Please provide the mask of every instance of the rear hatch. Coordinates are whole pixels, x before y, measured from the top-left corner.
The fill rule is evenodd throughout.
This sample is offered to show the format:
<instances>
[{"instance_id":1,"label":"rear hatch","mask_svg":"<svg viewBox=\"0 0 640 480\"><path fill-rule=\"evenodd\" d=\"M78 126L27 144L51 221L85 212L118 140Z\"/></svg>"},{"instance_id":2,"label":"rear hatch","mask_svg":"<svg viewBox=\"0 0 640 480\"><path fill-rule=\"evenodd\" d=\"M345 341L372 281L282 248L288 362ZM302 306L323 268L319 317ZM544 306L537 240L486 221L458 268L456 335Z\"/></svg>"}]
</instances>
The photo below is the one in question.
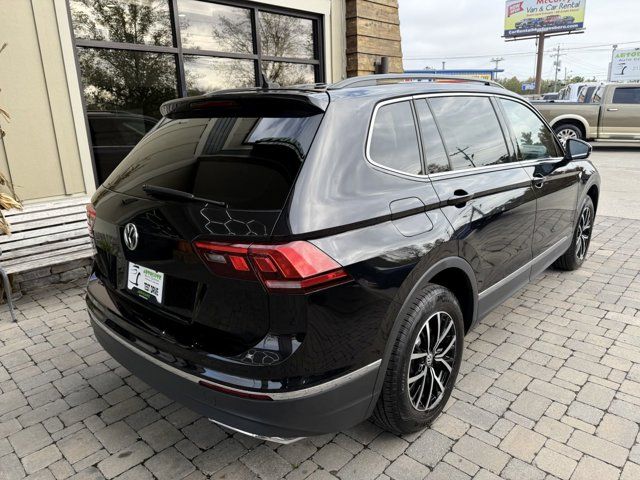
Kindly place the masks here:
<instances>
[{"instance_id":1,"label":"rear hatch","mask_svg":"<svg viewBox=\"0 0 640 480\"><path fill-rule=\"evenodd\" d=\"M268 243L322 119L326 94L290 95L260 92L250 94L222 95L174 101L163 107L165 116L156 128L145 137L112 173L93 198L96 216L93 233L97 251L96 273L107 287L121 312L129 319L160 333L177 343L225 356L239 354L269 333L269 297L263 285L247 268L246 254L250 245Z\"/></svg>"}]
</instances>

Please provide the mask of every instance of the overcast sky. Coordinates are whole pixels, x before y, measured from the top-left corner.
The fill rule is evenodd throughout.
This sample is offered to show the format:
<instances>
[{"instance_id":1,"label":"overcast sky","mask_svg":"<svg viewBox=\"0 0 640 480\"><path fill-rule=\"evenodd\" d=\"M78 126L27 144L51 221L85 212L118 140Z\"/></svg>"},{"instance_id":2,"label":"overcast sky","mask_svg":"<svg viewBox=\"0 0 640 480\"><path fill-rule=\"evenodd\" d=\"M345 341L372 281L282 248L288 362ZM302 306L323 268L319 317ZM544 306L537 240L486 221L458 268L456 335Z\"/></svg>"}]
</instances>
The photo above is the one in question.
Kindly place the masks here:
<instances>
[{"instance_id":1,"label":"overcast sky","mask_svg":"<svg viewBox=\"0 0 640 480\"><path fill-rule=\"evenodd\" d=\"M506 70L501 76L518 76L522 80L535 74L535 40L507 42L502 38L504 20L505 0L399 0L403 56L405 69L416 69L426 67L441 68L442 60L446 61L446 68L492 68L491 58L497 56L506 59L499 65ZM553 63L552 52L559 43L561 47L562 77L566 66L571 75L581 75L606 80L608 66L611 56L611 44L618 43L620 48L640 48L640 11L638 7L640 0L586 0L585 34L548 38L545 43L544 78L553 78Z\"/></svg>"}]
</instances>

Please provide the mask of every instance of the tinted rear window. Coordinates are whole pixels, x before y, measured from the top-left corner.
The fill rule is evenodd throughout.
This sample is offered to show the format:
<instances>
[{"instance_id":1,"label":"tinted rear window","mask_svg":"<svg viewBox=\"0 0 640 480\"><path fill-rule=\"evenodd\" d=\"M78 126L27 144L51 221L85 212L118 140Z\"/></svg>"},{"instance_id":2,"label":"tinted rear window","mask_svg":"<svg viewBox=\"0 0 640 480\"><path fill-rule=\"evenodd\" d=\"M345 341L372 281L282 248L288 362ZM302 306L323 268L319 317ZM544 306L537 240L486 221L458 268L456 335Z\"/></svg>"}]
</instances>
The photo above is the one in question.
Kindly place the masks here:
<instances>
[{"instance_id":1,"label":"tinted rear window","mask_svg":"<svg viewBox=\"0 0 640 480\"><path fill-rule=\"evenodd\" d=\"M283 206L310 147L322 117L318 114L304 117L245 117L199 118L168 120L142 140L104 183L107 188L137 196L146 196L141 187L146 184L170 188L191 193L199 197L225 202L232 209L255 210L277 210Z\"/></svg>"}]
</instances>

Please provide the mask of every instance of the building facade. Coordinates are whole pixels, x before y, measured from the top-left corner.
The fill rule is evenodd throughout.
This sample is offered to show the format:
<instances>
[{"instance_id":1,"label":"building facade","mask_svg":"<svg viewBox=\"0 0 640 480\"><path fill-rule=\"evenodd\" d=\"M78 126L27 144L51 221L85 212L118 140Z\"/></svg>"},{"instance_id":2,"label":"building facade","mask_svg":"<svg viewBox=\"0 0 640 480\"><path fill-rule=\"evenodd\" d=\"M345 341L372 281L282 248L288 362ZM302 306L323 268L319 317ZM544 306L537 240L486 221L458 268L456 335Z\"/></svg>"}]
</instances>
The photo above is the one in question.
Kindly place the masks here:
<instances>
[{"instance_id":1,"label":"building facade","mask_svg":"<svg viewBox=\"0 0 640 480\"><path fill-rule=\"evenodd\" d=\"M0 107L8 112L11 120L0 119L5 135L0 142L0 170L8 177L23 202L42 202L69 196L91 194L159 117L159 104L172 98L195 95L219 89L262 85L263 76L281 85L337 81L348 75L372 73L380 56L390 56L391 71L402 71L397 0L214 0L3 0L0 18L0 45L8 44L0 56Z\"/></svg>"}]
</instances>

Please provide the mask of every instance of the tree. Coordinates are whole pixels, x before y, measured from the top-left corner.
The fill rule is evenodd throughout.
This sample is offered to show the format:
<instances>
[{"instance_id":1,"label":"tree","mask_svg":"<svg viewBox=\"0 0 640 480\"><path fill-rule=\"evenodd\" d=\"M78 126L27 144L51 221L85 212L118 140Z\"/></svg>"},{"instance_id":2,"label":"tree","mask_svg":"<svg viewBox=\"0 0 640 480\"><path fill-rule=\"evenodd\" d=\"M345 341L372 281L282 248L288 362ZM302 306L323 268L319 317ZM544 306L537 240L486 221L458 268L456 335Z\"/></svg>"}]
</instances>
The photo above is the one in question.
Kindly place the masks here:
<instances>
[{"instance_id":1,"label":"tree","mask_svg":"<svg viewBox=\"0 0 640 480\"><path fill-rule=\"evenodd\" d=\"M89 110L125 110L158 117L160 103L178 96L175 57L170 54L98 48L81 48L77 49L86 102ZM110 0L74 0L71 5L75 35L79 38L137 44L172 45L172 37L167 2L162 0L117 2Z\"/></svg>"}]
</instances>

